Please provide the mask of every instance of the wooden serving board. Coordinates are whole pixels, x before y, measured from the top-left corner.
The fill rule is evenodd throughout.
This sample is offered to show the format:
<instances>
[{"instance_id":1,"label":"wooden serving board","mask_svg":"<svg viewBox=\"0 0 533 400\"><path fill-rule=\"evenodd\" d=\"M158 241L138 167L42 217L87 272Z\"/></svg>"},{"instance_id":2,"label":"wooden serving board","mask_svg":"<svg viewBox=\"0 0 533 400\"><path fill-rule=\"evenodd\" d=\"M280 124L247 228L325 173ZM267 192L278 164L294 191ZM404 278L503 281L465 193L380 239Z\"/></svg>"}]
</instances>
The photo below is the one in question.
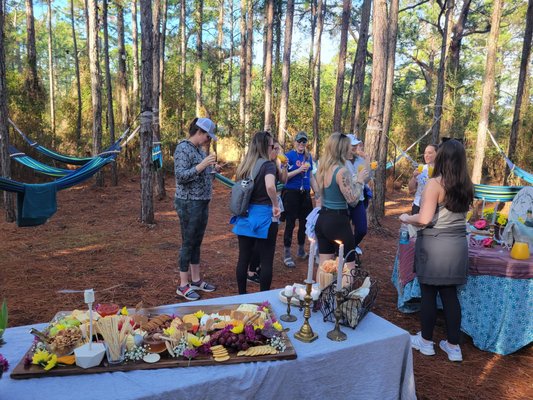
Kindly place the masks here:
<instances>
[{"instance_id":1,"label":"wooden serving board","mask_svg":"<svg viewBox=\"0 0 533 400\"><path fill-rule=\"evenodd\" d=\"M28 368L24 368L24 359L27 353L31 353L29 348L29 350L15 368L11 374L11 378L16 379L22 379L59 376L81 375L107 372L141 370L194 366L219 365L251 362L295 359L297 357L296 352L286 332L280 332L280 335L285 339L286 347L285 351L275 355L253 356L241 356L237 357L236 353L229 352L230 359L223 362L216 362L211 354L207 355L203 354L199 355L196 359L189 360L182 357L174 358L169 355L167 351L161 353L161 359L157 362L152 364L142 361L129 361L119 365L108 365L105 355L102 362L99 366L87 369L81 368L75 365L69 366L57 366L47 372L40 366L36 365L32 365ZM214 313L223 310L229 310L236 309L240 304L229 304L231 305L187 306L180 307L172 306L163 306L150 309L145 309L144 313L151 317L155 315L162 314L180 316L197 312L200 309L206 313Z\"/></svg>"}]
</instances>

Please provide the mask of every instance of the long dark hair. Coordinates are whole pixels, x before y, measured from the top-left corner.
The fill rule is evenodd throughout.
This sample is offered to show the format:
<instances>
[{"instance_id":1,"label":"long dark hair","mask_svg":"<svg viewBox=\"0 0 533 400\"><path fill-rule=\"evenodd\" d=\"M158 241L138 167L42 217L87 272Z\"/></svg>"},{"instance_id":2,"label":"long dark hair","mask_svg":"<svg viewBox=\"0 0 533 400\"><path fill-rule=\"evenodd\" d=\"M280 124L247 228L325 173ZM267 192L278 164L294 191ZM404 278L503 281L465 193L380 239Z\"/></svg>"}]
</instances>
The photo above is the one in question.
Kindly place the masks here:
<instances>
[{"instance_id":1,"label":"long dark hair","mask_svg":"<svg viewBox=\"0 0 533 400\"><path fill-rule=\"evenodd\" d=\"M466 153L464 147L459 141L453 139L447 141L440 145L436 156L433 177L441 176L441 183L445 190L445 196L444 203L446 208L453 212L467 212L473 201L474 192L472 182L468 173L466 159Z\"/></svg>"}]
</instances>

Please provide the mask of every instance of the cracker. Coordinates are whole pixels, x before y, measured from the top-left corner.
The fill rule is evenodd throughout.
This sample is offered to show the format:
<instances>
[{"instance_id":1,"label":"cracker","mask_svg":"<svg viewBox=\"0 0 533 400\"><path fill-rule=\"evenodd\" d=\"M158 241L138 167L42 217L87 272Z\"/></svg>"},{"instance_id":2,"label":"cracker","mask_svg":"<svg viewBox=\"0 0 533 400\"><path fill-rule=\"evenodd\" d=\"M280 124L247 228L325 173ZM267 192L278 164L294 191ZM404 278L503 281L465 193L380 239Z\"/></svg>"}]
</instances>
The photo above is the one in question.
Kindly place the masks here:
<instances>
[{"instance_id":1,"label":"cracker","mask_svg":"<svg viewBox=\"0 0 533 400\"><path fill-rule=\"evenodd\" d=\"M226 361L230 359L230 356L228 355L226 356L220 357L216 357L213 359L217 362L222 362Z\"/></svg>"}]
</instances>

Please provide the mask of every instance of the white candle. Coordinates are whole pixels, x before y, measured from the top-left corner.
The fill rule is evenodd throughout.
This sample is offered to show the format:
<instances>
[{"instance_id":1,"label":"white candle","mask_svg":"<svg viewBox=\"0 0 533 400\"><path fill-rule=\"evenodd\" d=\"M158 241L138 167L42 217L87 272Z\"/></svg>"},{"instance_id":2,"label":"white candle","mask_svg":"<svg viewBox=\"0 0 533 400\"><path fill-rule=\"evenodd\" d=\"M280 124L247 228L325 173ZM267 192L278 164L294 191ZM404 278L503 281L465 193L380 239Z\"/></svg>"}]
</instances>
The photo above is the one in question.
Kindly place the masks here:
<instances>
[{"instance_id":1,"label":"white candle","mask_svg":"<svg viewBox=\"0 0 533 400\"><path fill-rule=\"evenodd\" d=\"M95 299L94 294L94 290L92 289L88 289L84 291L84 297L85 303L93 303Z\"/></svg>"},{"instance_id":2,"label":"white candle","mask_svg":"<svg viewBox=\"0 0 533 400\"><path fill-rule=\"evenodd\" d=\"M293 287L292 285L288 285L286 286L284 291L285 295L289 297L290 296L292 297L294 292Z\"/></svg>"},{"instance_id":3,"label":"white candle","mask_svg":"<svg viewBox=\"0 0 533 400\"><path fill-rule=\"evenodd\" d=\"M342 242L338 241L339 245L339 253L337 277L337 290L340 291L342 287L342 278L344 262L344 245Z\"/></svg>"},{"instance_id":4,"label":"white candle","mask_svg":"<svg viewBox=\"0 0 533 400\"><path fill-rule=\"evenodd\" d=\"M308 268L307 281L312 281L313 279L314 260L315 256L315 242L313 239L309 238L310 244L310 250L308 262Z\"/></svg>"},{"instance_id":5,"label":"white candle","mask_svg":"<svg viewBox=\"0 0 533 400\"><path fill-rule=\"evenodd\" d=\"M311 294L313 301L314 301L318 300L320 292L318 289L313 287L311 293Z\"/></svg>"},{"instance_id":6,"label":"white candle","mask_svg":"<svg viewBox=\"0 0 533 400\"><path fill-rule=\"evenodd\" d=\"M304 299L306 295L306 289L305 289L301 287L297 289L298 298L301 300L305 300Z\"/></svg>"}]
</instances>

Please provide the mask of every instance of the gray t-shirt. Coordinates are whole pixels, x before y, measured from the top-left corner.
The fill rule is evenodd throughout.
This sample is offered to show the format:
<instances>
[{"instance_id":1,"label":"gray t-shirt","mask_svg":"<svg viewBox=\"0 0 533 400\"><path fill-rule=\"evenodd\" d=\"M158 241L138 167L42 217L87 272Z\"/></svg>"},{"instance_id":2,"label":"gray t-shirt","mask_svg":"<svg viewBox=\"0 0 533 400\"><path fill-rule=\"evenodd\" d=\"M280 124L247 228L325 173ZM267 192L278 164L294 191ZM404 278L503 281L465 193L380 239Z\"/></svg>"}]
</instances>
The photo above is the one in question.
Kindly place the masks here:
<instances>
[{"instance_id":1,"label":"gray t-shirt","mask_svg":"<svg viewBox=\"0 0 533 400\"><path fill-rule=\"evenodd\" d=\"M203 151L188 140L182 140L176 147L174 154L174 168L176 183L176 190L175 197L180 199L193 200L210 200L212 196L212 181L211 166L199 173L197 172L196 167L206 156Z\"/></svg>"}]
</instances>

